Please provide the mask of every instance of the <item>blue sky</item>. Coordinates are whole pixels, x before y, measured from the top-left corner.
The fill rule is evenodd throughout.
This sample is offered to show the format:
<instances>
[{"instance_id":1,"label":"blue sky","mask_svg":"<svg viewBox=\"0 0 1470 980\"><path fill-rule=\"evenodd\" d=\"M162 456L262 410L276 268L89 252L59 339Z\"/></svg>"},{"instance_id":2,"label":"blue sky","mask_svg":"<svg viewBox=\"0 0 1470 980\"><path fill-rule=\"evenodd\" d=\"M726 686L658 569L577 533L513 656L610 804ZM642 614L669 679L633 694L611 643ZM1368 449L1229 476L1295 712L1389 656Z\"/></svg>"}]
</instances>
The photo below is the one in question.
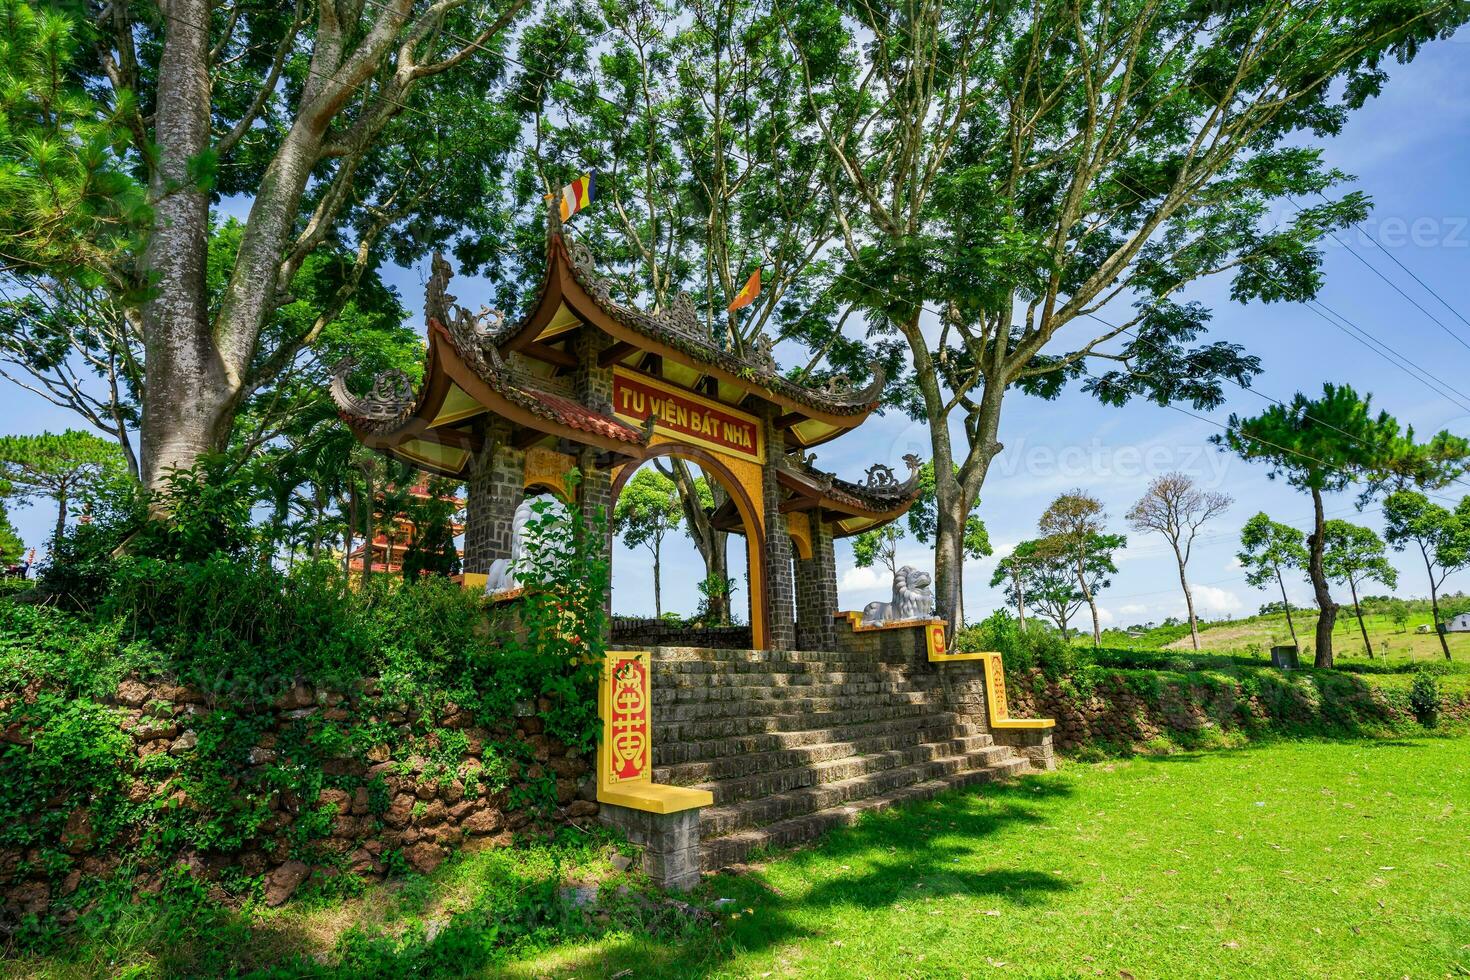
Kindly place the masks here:
<instances>
[{"instance_id":1,"label":"blue sky","mask_svg":"<svg viewBox=\"0 0 1470 980\"><path fill-rule=\"evenodd\" d=\"M1367 239L1370 235L1465 317L1470 318L1470 61L1470 28L1450 40L1430 46L1409 66L1394 66L1385 94L1353 118L1342 136L1324 146L1327 162L1351 174L1375 203L1371 219L1345 239L1353 250L1328 243L1322 303L1456 389L1461 406L1350 338L1304 306L1230 303L1223 281L1201 284L1186 295L1214 308L1212 337L1237 342L1261 356L1265 369L1254 388L1282 400L1297 390L1316 393L1324 381L1346 382L1374 395L1374 403L1425 435L1443 428L1470 435L1470 326L1437 302ZM991 468L980 510L999 554L1035 533L1035 521L1049 500L1063 490L1081 486L1103 500L1116 530L1125 531L1122 516L1153 476L1176 468L1236 498L1231 511L1205 530L1189 569L1201 615L1247 615L1273 596L1247 587L1234 559L1240 525L1258 510L1305 529L1311 521L1310 499L1266 478L1264 469L1221 454L1206 440L1219 426L1149 403L1106 409L1078 391L1050 402L1009 394L1000 432L1006 450ZM1178 615L1183 607L1172 556L1162 538L1131 536L1112 587L1099 597L1106 621L1124 624ZM854 479L875 461L895 465L906 452L931 455L926 428L892 413L871 419L856 433L818 449L818 465ZM74 418L20 389L0 381L0 431L21 434L78 425ZM665 609L692 611L702 567L690 540L678 536L665 543L663 589ZM647 553L618 547L614 559L614 606L620 612L652 611L652 579ZM883 575L854 567L848 546L838 543L839 587L844 608L858 608L890 591ZM995 558L967 563L965 598L970 619L978 618L1006 601L988 586ZM10 512L26 542L40 546L56 516L49 504ZM428 269L391 269L387 277L417 311ZM1227 403L1208 415L1220 423L1233 411L1253 415L1267 402L1232 386ZM1352 492L1328 501L1328 514L1379 528L1377 512L1356 513ZM1397 555L1401 594L1427 594L1423 568ZM1390 278L1461 339L1455 339L1370 270L1353 252ZM452 288L469 307L494 300L478 283L463 281ZM905 563L932 568L927 547L908 540L899 555ZM1311 592L1304 581L1288 585L1294 600L1306 601ZM737 539L731 546L732 565L743 569L743 547ZM1449 589L1470 588L1470 573L1451 578Z\"/></svg>"}]
</instances>

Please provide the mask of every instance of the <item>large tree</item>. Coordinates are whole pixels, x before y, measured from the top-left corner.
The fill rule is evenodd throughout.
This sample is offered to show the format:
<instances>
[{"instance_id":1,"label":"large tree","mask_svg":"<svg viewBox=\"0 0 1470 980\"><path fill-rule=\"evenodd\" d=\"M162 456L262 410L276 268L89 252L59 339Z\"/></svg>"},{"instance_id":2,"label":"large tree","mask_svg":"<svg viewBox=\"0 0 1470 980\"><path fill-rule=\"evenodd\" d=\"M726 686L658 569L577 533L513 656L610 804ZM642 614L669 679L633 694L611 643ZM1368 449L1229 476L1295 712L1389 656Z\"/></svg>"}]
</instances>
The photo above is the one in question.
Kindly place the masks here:
<instances>
[{"instance_id":1,"label":"large tree","mask_svg":"<svg viewBox=\"0 0 1470 980\"><path fill-rule=\"evenodd\" d=\"M786 40L801 62L803 91L818 120L812 136L838 165L845 285L870 311L870 329L898 336L908 348L912 369L897 394L929 426L938 481L937 599L953 620L961 593L963 525L996 454L1003 401L1012 388L1048 397L1101 364L1085 386L1108 404L1134 397L1213 408L1226 381L1249 382L1257 360L1232 344L1198 342L1210 312L1176 297L1192 281L1228 272L1234 299L1305 300L1321 286L1319 241L1367 213L1362 194L1309 206L1278 223L1273 205L1285 195L1315 198L1345 178L1325 165L1310 141L1333 135L1386 82L1385 59L1410 57L1429 39L1449 35L1468 15L1462 5L1416 0L1389 8L1331 0L1305 5L1273 0L1226 5L1188 2L1041 2L775 0Z\"/></svg>"},{"instance_id":2,"label":"large tree","mask_svg":"<svg viewBox=\"0 0 1470 980\"><path fill-rule=\"evenodd\" d=\"M1282 604L1294 646L1300 649L1300 642L1295 630L1291 604L1284 585L1285 572L1303 570L1309 562L1308 552L1303 543L1303 533L1291 526L1271 520L1265 512L1259 512L1246 522L1241 531L1241 550L1236 557L1244 569L1247 583L1258 589L1264 589L1274 581L1282 594Z\"/></svg>"},{"instance_id":3,"label":"large tree","mask_svg":"<svg viewBox=\"0 0 1470 980\"><path fill-rule=\"evenodd\" d=\"M1356 617L1368 657L1373 658L1374 654L1363 619L1358 591L1360 584L1376 581L1391 589L1397 586L1397 572L1387 558L1384 541L1371 529L1340 520L1329 520L1325 526L1325 538L1324 571L1330 579L1348 584Z\"/></svg>"},{"instance_id":4,"label":"large tree","mask_svg":"<svg viewBox=\"0 0 1470 980\"><path fill-rule=\"evenodd\" d=\"M1383 504L1386 540L1401 552L1413 544L1421 553L1428 577L1434 625L1445 659L1451 659L1451 653L1442 626L1439 602L1439 591L1448 575L1470 565L1470 498L1466 498L1453 510L1434 503L1424 494L1410 490L1399 490L1388 495Z\"/></svg>"},{"instance_id":5,"label":"large tree","mask_svg":"<svg viewBox=\"0 0 1470 980\"><path fill-rule=\"evenodd\" d=\"M68 510L110 474L123 468L122 457L115 445L92 434L75 430L67 430L58 434L0 436L0 492L26 505L42 499L53 501L57 508L54 541L64 536Z\"/></svg>"},{"instance_id":6,"label":"large tree","mask_svg":"<svg viewBox=\"0 0 1470 980\"><path fill-rule=\"evenodd\" d=\"M58 83L77 133L108 127L55 182L90 202L95 181L134 178L142 202L114 218L93 248L81 247L98 222L91 208L66 209L46 238L14 232L18 209L0 198L0 233L11 250L7 273L21 281L89 276L109 284L141 338L146 370L142 385L139 464L143 482L157 489L172 469L191 467L203 453L227 448L240 408L292 366L350 300L364 274L384 253L406 262L442 240L487 231L499 210L501 164L520 139L518 122L493 93L504 71L502 49L524 0L302 0L293 5L171 0L165 5L119 3L88 5L89 23L67 29L87 44L69 61L67 45L55 44ZM339 248L352 258L337 290L294 330L271 337L267 329L278 309L293 302L292 285L307 259L323 248ZM210 202L236 195L246 211L237 245L225 268L211 268ZM19 141L58 136L50 114L7 107L7 135ZM19 23L16 0L7 0L6 14ZM215 296L208 285L213 275L223 284Z\"/></svg>"},{"instance_id":7,"label":"large tree","mask_svg":"<svg viewBox=\"0 0 1470 980\"><path fill-rule=\"evenodd\" d=\"M1155 479L1126 515L1131 527L1136 531L1158 533L1168 540L1174 553L1184 596L1194 650L1200 650L1199 633L1193 599L1186 572L1196 535L1203 524L1224 512L1232 502L1232 498L1223 493L1203 490L1186 474L1176 472L1166 474Z\"/></svg>"},{"instance_id":8,"label":"large tree","mask_svg":"<svg viewBox=\"0 0 1470 980\"><path fill-rule=\"evenodd\" d=\"M1337 611L1323 563L1325 548L1324 494L1343 491L1358 476L1372 471L1390 452L1400 433L1399 423L1385 412L1372 415L1370 395L1359 396L1350 386L1326 383L1321 398L1312 399L1298 392L1289 404L1274 404L1255 417L1242 418L1232 413L1225 432L1211 439L1248 460L1267 463L1269 478L1281 477L1294 488L1310 494L1313 510L1313 529L1307 538L1308 554L1307 569L1319 610L1315 640L1315 666L1333 666L1333 632Z\"/></svg>"},{"instance_id":9,"label":"large tree","mask_svg":"<svg viewBox=\"0 0 1470 980\"><path fill-rule=\"evenodd\" d=\"M1097 578L1093 570L1103 563L1114 572L1112 554L1126 545L1126 537L1105 532L1106 515L1101 501L1080 489L1056 497L1038 520L1038 528L1052 547L1069 559L1077 585L1091 612L1094 648L1101 645L1101 626L1094 585Z\"/></svg>"}]
</instances>

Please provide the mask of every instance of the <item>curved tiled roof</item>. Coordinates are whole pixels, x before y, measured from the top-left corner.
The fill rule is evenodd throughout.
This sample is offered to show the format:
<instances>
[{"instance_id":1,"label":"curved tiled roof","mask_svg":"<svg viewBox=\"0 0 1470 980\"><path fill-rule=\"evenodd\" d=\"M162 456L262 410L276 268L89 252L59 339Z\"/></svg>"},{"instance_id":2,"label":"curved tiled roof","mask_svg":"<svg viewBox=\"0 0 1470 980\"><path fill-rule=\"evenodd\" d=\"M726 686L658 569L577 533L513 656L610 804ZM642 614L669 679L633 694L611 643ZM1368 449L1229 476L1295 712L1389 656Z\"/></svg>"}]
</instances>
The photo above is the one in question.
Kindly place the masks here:
<instances>
[{"instance_id":1,"label":"curved tiled roof","mask_svg":"<svg viewBox=\"0 0 1470 980\"><path fill-rule=\"evenodd\" d=\"M880 364L874 361L871 382L860 389L837 389L835 382L843 377L839 375L826 389L815 389L787 379L778 372L768 338L760 337L754 354L742 357L721 347L711 338L688 295L681 292L670 308L652 314L612 299L610 282L596 268L592 252L585 244L575 241L565 232L555 203L547 210L547 273L527 316L516 323L503 322L487 336L487 342L501 347L520 333L546 294L549 271L559 257L564 261L574 280L605 315L641 335L672 348L700 362L763 388L777 399L792 402L834 416L864 415L876 408L887 378Z\"/></svg>"}]
</instances>

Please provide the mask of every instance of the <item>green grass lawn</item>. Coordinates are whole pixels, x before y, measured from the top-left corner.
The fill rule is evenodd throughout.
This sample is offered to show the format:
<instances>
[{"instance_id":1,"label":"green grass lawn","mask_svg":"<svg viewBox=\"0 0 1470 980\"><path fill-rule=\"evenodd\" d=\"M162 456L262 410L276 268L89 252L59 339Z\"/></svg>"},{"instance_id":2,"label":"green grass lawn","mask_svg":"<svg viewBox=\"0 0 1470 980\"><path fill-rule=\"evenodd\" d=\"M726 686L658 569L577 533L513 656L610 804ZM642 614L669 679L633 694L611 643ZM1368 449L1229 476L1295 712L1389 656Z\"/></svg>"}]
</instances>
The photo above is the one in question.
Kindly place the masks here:
<instances>
[{"instance_id":1,"label":"green grass lawn","mask_svg":"<svg viewBox=\"0 0 1470 980\"><path fill-rule=\"evenodd\" d=\"M1198 976L1435 977L1470 974L1470 741L1443 740L1279 744L1245 750L1078 765L1007 788L953 796L899 813L881 815L814 848L773 862L754 875L715 881L711 893L735 898L743 911L724 943L675 948L622 936L580 951L562 950L508 971L517 976L633 974L826 977L877 976L1181 977Z\"/></svg>"},{"instance_id":2,"label":"green grass lawn","mask_svg":"<svg viewBox=\"0 0 1470 980\"><path fill-rule=\"evenodd\" d=\"M804 851L774 855L747 874L709 878L692 900L709 908L721 899L718 925L682 926L613 911L608 924L591 928L555 898L560 875L607 874L605 852L587 844L572 847L571 864L538 851L467 854L431 878L381 886L350 900L316 900L240 918L227 934L203 930L193 941L221 946L213 963L260 966L295 955L291 976L728 977L1285 977L1437 977L1470 975L1470 739L1277 743L1247 749L1066 766L1057 773L963 793L873 817ZM22 974L91 976L136 966L140 975L191 971L188 963L113 943L89 950L86 940L55 955L9 963ZM497 946L490 929L519 937ZM549 907L524 902L539 893Z\"/></svg>"}]
</instances>

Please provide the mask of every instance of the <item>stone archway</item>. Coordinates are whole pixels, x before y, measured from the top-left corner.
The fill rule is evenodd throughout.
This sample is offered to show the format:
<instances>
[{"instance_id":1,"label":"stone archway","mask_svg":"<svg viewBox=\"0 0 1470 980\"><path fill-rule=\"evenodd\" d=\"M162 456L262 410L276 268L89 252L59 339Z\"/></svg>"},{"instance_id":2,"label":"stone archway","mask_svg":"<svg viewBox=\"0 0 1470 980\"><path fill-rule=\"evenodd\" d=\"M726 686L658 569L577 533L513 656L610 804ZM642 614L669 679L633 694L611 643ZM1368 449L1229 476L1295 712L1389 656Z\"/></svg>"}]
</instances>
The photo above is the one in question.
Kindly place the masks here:
<instances>
[{"instance_id":1,"label":"stone archway","mask_svg":"<svg viewBox=\"0 0 1470 980\"><path fill-rule=\"evenodd\" d=\"M754 649L768 649L770 638L768 612L770 605L767 590L769 578L766 562L765 539L766 530L760 467L749 462L656 435L648 446L635 458L618 468L613 477L610 495L614 506L623 486L643 464L660 457L672 456L697 464L721 484L738 511L745 529L750 595L751 638Z\"/></svg>"}]
</instances>

